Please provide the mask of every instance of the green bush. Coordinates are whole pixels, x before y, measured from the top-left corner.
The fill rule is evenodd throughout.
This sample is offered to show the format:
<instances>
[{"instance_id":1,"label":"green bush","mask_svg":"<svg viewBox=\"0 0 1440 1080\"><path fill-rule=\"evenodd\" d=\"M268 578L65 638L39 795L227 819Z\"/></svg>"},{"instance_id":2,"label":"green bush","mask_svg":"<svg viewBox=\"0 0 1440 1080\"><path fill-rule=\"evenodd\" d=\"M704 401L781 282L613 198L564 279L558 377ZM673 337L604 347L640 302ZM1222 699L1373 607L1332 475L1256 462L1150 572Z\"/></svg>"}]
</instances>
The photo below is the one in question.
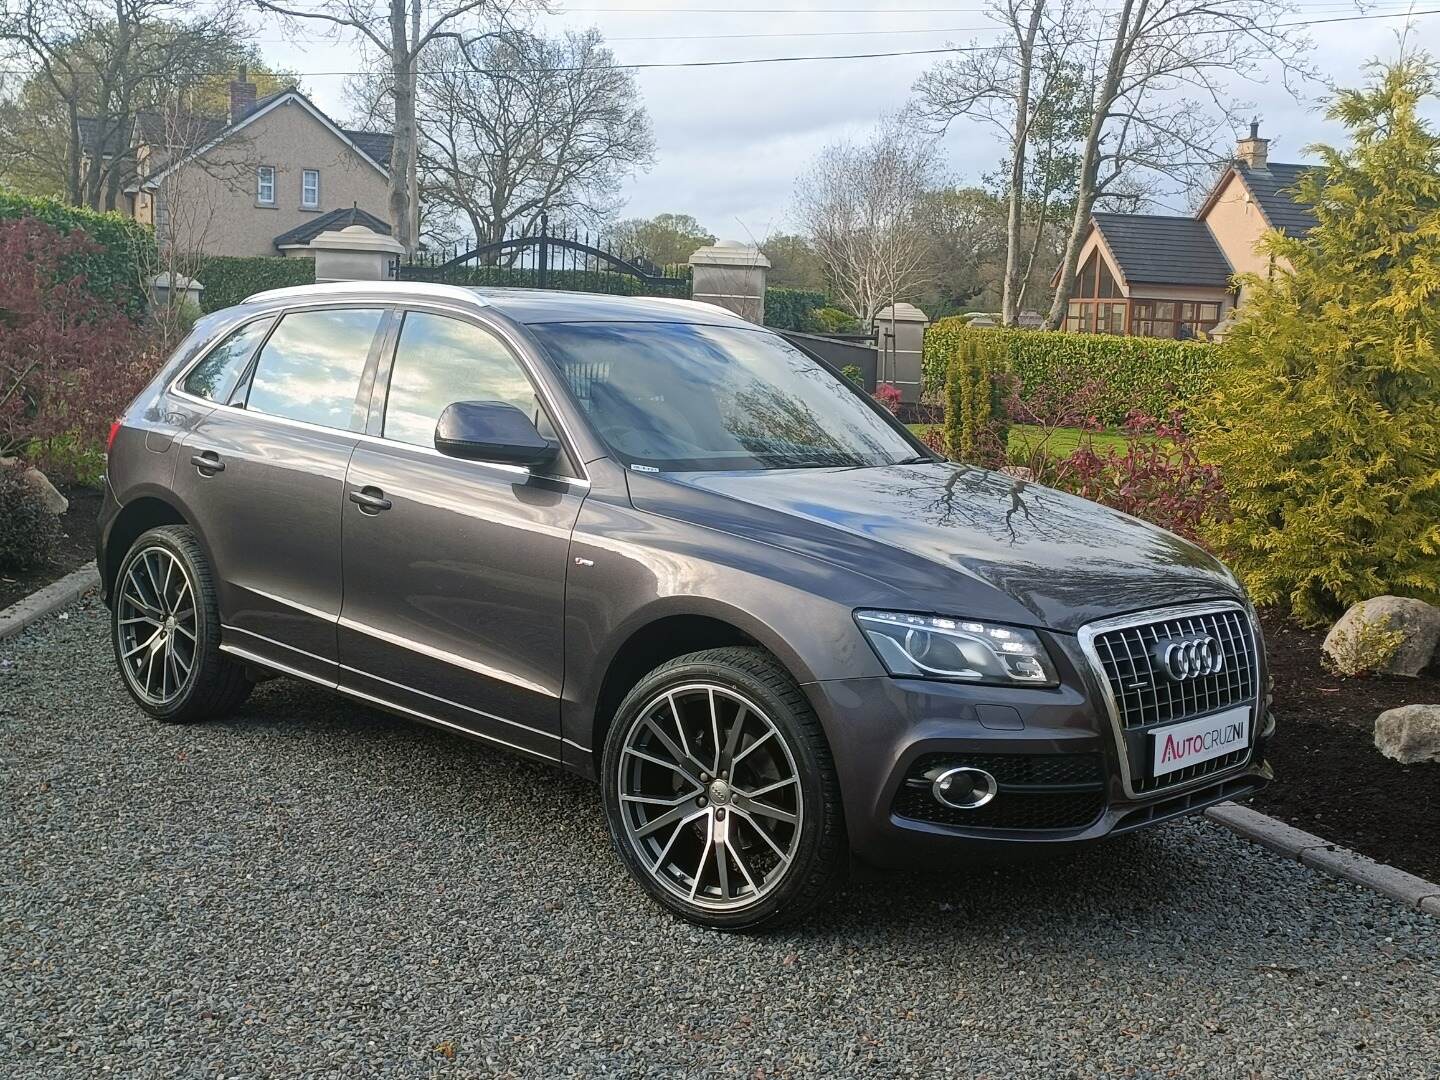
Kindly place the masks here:
<instances>
[{"instance_id":1,"label":"green bush","mask_svg":"<svg viewBox=\"0 0 1440 1080\"><path fill-rule=\"evenodd\" d=\"M69 276L84 275L86 289L105 300L118 302L133 319L145 314L148 301L145 281L155 273L158 260L153 233L149 227L116 213L101 213L72 206L52 198L24 196L0 189L0 221L31 217L66 234L81 231L99 246L98 250L76 253L64 268Z\"/></svg>"},{"instance_id":2,"label":"green bush","mask_svg":"<svg viewBox=\"0 0 1440 1080\"><path fill-rule=\"evenodd\" d=\"M864 376L860 367L853 364L846 364L841 369L841 375L848 380L863 389L864 385Z\"/></svg>"},{"instance_id":3,"label":"green bush","mask_svg":"<svg viewBox=\"0 0 1440 1080\"><path fill-rule=\"evenodd\" d=\"M945 441L950 455L957 460L973 463L995 465L1004 462L1007 430L997 366L1004 359L995 341L970 334L957 341L948 363L945 388Z\"/></svg>"},{"instance_id":4,"label":"green bush","mask_svg":"<svg viewBox=\"0 0 1440 1080\"><path fill-rule=\"evenodd\" d=\"M829 334L860 333L863 329L862 324L853 315L837 307L829 306L819 308L812 312L812 316L820 331Z\"/></svg>"},{"instance_id":5,"label":"green bush","mask_svg":"<svg viewBox=\"0 0 1440 1080\"><path fill-rule=\"evenodd\" d=\"M827 307L827 299L824 294L812 291L770 286L765 291L764 325L777 329L801 332L814 332L824 329L816 316L817 310Z\"/></svg>"},{"instance_id":6,"label":"green bush","mask_svg":"<svg viewBox=\"0 0 1440 1080\"><path fill-rule=\"evenodd\" d=\"M315 283L314 260L309 258L211 256L203 259L193 275L205 287L201 297L203 312L208 313L240 303L252 294L270 289Z\"/></svg>"},{"instance_id":7,"label":"green bush","mask_svg":"<svg viewBox=\"0 0 1440 1080\"><path fill-rule=\"evenodd\" d=\"M1440 136L1425 117L1440 100L1440 74L1425 60L1408 54L1362 89L1340 92L1328 115L1350 132L1348 148L1317 147L1320 164L1297 183L1297 198L1313 206L1317 224L1302 238L1268 233L1261 250L1291 271L1269 278L1243 277L1250 301L1221 348L1227 359L1221 384L1191 425L1205 458L1220 467L1232 513L1210 525L1207 539L1242 577L1256 603L1289 603L1293 615L1304 623L1325 623L1353 603L1386 593L1440 602Z\"/></svg>"},{"instance_id":8,"label":"green bush","mask_svg":"<svg viewBox=\"0 0 1440 1080\"><path fill-rule=\"evenodd\" d=\"M1095 403L1097 419L1106 426L1119 426L1132 408L1154 416L1165 416L1175 407L1185 408L1207 396L1214 386L1222 355L1216 346L1200 342L1000 328L969 328L963 316L936 321L927 330L923 354L924 384L927 395L935 398L943 393L948 363L960 342L975 337L993 345L1000 352L999 367L1018 380L1021 397L1027 401L1033 391L1075 388L1092 381L1104 384L1104 391Z\"/></svg>"},{"instance_id":9,"label":"green bush","mask_svg":"<svg viewBox=\"0 0 1440 1080\"><path fill-rule=\"evenodd\" d=\"M0 465L0 570L21 570L52 563L56 557L61 536L59 520L46 509L42 496L24 480L22 466Z\"/></svg>"}]
</instances>

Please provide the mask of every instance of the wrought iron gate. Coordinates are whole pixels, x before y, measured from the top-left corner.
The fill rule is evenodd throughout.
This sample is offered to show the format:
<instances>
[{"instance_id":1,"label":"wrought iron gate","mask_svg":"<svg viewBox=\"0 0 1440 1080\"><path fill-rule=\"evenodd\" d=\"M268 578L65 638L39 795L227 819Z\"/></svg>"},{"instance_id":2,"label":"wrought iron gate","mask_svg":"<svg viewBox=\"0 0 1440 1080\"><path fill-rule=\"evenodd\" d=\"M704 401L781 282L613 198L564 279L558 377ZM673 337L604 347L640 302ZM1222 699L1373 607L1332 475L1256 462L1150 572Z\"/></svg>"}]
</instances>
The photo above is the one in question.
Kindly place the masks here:
<instances>
[{"instance_id":1,"label":"wrought iron gate","mask_svg":"<svg viewBox=\"0 0 1440 1080\"><path fill-rule=\"evenodd\" d=\"M691 274L688 266L660 267L641 256L618 249L602 236L577 229L552 231L543 216L536 231L520 233L493 243L457 245L447 249L433 249L419 253L415 259L400 264L398 274L402 280L442 282L470 286L491 286L566 290L614 294L690 298Z\"/></svg>"}]
</instances>

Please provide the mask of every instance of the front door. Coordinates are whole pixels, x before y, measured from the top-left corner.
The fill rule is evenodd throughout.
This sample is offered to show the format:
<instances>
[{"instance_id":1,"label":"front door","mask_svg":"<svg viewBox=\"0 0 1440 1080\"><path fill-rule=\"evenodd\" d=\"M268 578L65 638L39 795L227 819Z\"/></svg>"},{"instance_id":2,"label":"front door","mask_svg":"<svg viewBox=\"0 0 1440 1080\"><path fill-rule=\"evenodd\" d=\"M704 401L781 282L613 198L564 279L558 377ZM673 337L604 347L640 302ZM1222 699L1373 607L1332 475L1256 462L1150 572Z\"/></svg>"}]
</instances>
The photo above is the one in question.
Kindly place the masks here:
<instances>
[{"instance_id":1,"label":"front door","mask_svg":"<svg viewBox=\"0 0 1440 1080\"><path fill-rule=\"evenodd\" d=\"M377 375L371 438L363 439L350 459L343 512L344 595L338 634L342 684L381 702L546 758L559 758L560 694L563 675L563 598L570 537L587 486L562 459L542 477L515 467L448 458L433 449L434 426L443 408L455 401L502 400L525 410L548 435L549 421L520 360L494 333L469 319L414 309L404 315L388 380Z\"/></svg>"},{"instance_id":2,"label":"front door","mask_svg":"<svg viewBox=\"0 0 1440 1080\"><path fill-rule=\"evenodd\" d=\"M183 441L175 485L210 550L211 564L218 569L224 646L279 666L334 682L337 656L336 625L341 603L340 532L345 473L364 421L370 393L360 389L385 312L374 307L295 311L283 315L242 380ZM182 389L197 396L220 390L230 377L206 377ZM191 374L207 371L208 355Z\"/></svg>"}]
</instances>

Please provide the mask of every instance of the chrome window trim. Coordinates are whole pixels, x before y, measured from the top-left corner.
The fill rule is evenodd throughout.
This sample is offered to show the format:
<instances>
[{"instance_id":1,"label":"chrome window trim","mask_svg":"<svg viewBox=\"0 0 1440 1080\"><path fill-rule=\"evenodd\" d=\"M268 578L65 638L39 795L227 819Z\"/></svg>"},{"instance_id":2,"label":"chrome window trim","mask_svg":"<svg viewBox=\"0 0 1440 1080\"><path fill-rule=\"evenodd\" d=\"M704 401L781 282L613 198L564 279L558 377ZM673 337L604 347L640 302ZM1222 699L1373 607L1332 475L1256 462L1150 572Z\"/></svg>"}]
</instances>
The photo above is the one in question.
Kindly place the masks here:
<instances>
[{"instance_id":1,"label":"chrome window trim","mask_svg":"<svg viewBox=\"0 0 1440 1080\"><path fill-rule=\"evenodd\" d=\"M350 428L335 428L252 410L200 397L183 389L183 383L193 368L241 325L266 317L274 317L277 326L280 318L291 312L316 308L356 307L369 309L377 307L376 302L359 299L320 298L311 303L290 305L268 312L251 312L234 324L227 324L211 344L186 365L168 384L167 392L184 400L212 409L226 408L249 417L296 428L349 438L391 448L398 448L451 461L463 460L442 455L438 450L356 431ZM476 312L458 304L424 300L409 306L403 301L385 303L384 308L402 311L418 305L421 310L433 305L475 320L484 328L496 334L510 347L535 388L542 405L573 447L576 443L566 420L554 406L527 366L520 343L502 327L479 317ZM567 448L567 454L581 475L573 477L536 473L528 467L466 459L466 464L513 475L567 485L578 490L590 490L591 482L583 462Z\"/></svg>"},{"instance_id":2,"label":"chrome window trim","mask_svg":"<svg viewBox=\"0 0 1440 1080\"><path fill-rule=\"evenodd\" d=\"M273 312L253 312L247 317L224 323L207 346L197 353L180 371L168 386L168 392L189 400L213 407L225 406L227 402L200 397L185 390L182 385L196 367L233 335L250 324L268 319L271 325L247 359L241 374L242 379L259 349L263 347L278 320L278 313Z\"/></svg>"},{"instance_id":3,"label":"chrome window trim","mask_svg":"<svg viewBox=\"0 0 1440 1080\"><path fill-rule=\"evenodd\" d=\"M425 312L434 307L436 313L446 316L457 315L497 337L508 349L528 380L547 416L563 435L562 442L566 455L579 473L585 487L589 487L589 477L578 452L578 443L568 422L527 359L524 344L504 326L487 318L480 310L469 309L460 304L447 302L444 298L426 298L412 301L397 301L395 308L400 318L393 347L397 354L403 332L405 313L412 310ZM375 437L388 444L427 450L438 455L438 451L393 439L386 439L383 435ZM386 401L388 405L389 378L394 376L394 355L387 370ZM563 482L574 478L546 476L542 478Z\"/></svg>"},{"instance_id":4,"label":"chrome window trim","mask_svg":"<svg viewBox=\"0 0 1440 1080\"><path fill-rule=\"evenodd\" d=\"M1241 603L1234 601L1216 601L1166 607L1088 623L1077 631L1078 642L1098 682L1114 738L1124 792L1130 799L1143 800L1167 797L1212 783L1217 779L1237 774L1253 762L1264 698L1260 682L1261 632L1252 613ZM1250 703L1250 739L1245 759L1232 767L1146 793L1138 793L1133 786L1130 758L1113 690L1095 644L1096 638L1105 633L1177 619L1223 612L1240 612L1252 630L1252 669L1255 697Z\"/></svg>"}]
</instances>

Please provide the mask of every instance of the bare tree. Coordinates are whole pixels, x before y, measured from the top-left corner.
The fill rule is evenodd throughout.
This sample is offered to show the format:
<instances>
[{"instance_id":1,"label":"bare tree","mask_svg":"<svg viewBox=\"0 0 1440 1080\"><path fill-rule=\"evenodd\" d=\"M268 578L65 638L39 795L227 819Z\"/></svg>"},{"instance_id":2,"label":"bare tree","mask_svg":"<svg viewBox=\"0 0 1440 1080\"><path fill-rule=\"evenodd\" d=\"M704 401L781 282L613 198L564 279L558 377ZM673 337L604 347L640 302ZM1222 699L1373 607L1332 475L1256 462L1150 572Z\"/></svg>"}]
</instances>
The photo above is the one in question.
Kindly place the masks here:
<instances>
[{"instance_id":1,"label":"bare tree","mask_svg":"<svg viewBox=\"0 0 1440 1080\"><path fill-rule=\"evenodd\" d=\"M416 83L420 193L435 226L447 226L442 212L462 217L479 243L500 241L511 229L531 230L542 213L560 214L572 221L598 221L614 210L616 192L624 178L650 165L655 143L633 74L616 66L598 31L591 30L550 39L518 31L490 37L467 47L456 41L435 42ZM361 97L382 103L391 95L388 78L380 77L361 89Z\"/></svg>"},{"instance_id":2,"label":"bare tree","mask_svg":"<svg viewBox=\"0 0 1440 1080\"><path fill-rule=\"evenodd\" d=\"M1222 155L1218 140L1229 137L1240 106L1229 97L1229 85L1235 77L1254 78L1262 66L1274 65L1283 80L1308 73L1303 60L1309 40L1286 24L1294 6L1265 0L1122 0L1114 8L1098 4L1084 14L1094 51L1089 66L1086 131L1081 146L1073 214L1046 328L1061 326L1075 280L1079 255L1095 202L1113 190L1144 188L1136 173L1161 174L1188 185L1196 172L1212 169Z\"/></svg>"},{"instance_id":3,"label":"bare tree","mask_svg":"<svg viewBox=\"0 0 1440 1080\"><path fill-rule=\"evenodd\" d=\"M934 141L918 136L895 119L887 119L864 144L836 143L823 150L796 184L797 215L821 259L834 295L868 325L883 306L913 296L926 283L930 272L926 257L926 230L921 211L923 195L936 185L938 166Z\"/></svg>"},{"instance_id":4,"label":"bare tree","mask_svg":"<svg viewBox=\"0 0 1440 1080\"><path fill-rule=\"evenodd\" d=\"M202 10L196 0L8 0L0 10L0 37L12 59L25 65L31 77L31 90L19 109L11 109L6 149L33 171L63 175L64 195L74 204L114 210L124 184L133 177L135 152L143 141L135 123L140 114L201 85L236 52L239 21L234 9ZM53 108L54 122L31 123L34 112ZM49 136L30 141L26 132L37 128Z\"/></svg>"},{"instance_id":5,"label":"bare tree","mask_svg":"<svg viewBox=\"0 0 1440 1080\"><path fill-rule=\"evenodd\" d=\"M1007 41L1003 47L989 48L975 45L936 65L916 82L911 110L934 133L941 133L962 116L998 127L1008 142L1004 190L1007 201L1006 245L1001 310L1004 325L1014 325L1051 204L1056 158L1063 153L1064 125L1059 122L1068 103L1063 96L1074 89L1069 52L1074 48L1075 26L1066 0L994 0L989 15L1003 26ZM1036 173L1043 183L1036 211L1042 219L1029 230L1035 242L1025 245L1027 199L1034 186L1028 172L1032 151L1032 137L1042 134Z\"/></svg>"},{"instance_id":6,"label":"bare tree","mask_svg":"<svg viewBox=\"0 0 1440 1080\"><path fill-rule=\"evenodd\" d=\"M498 27L529 0L443 0L429 11L423 0L323 0L313 9L300 8L279 0L252 0L262 10L297 20L320 22L358 35L364 45L375 49L383 59L393 108L393 147L389 172L389 214L394 238L413 252L418 239L419 224L418 175L419 167L416 99L421 57L433 43L446 40L461 43L474 40L473 23L483 17Z\"/></svg>"}]
</instances>

